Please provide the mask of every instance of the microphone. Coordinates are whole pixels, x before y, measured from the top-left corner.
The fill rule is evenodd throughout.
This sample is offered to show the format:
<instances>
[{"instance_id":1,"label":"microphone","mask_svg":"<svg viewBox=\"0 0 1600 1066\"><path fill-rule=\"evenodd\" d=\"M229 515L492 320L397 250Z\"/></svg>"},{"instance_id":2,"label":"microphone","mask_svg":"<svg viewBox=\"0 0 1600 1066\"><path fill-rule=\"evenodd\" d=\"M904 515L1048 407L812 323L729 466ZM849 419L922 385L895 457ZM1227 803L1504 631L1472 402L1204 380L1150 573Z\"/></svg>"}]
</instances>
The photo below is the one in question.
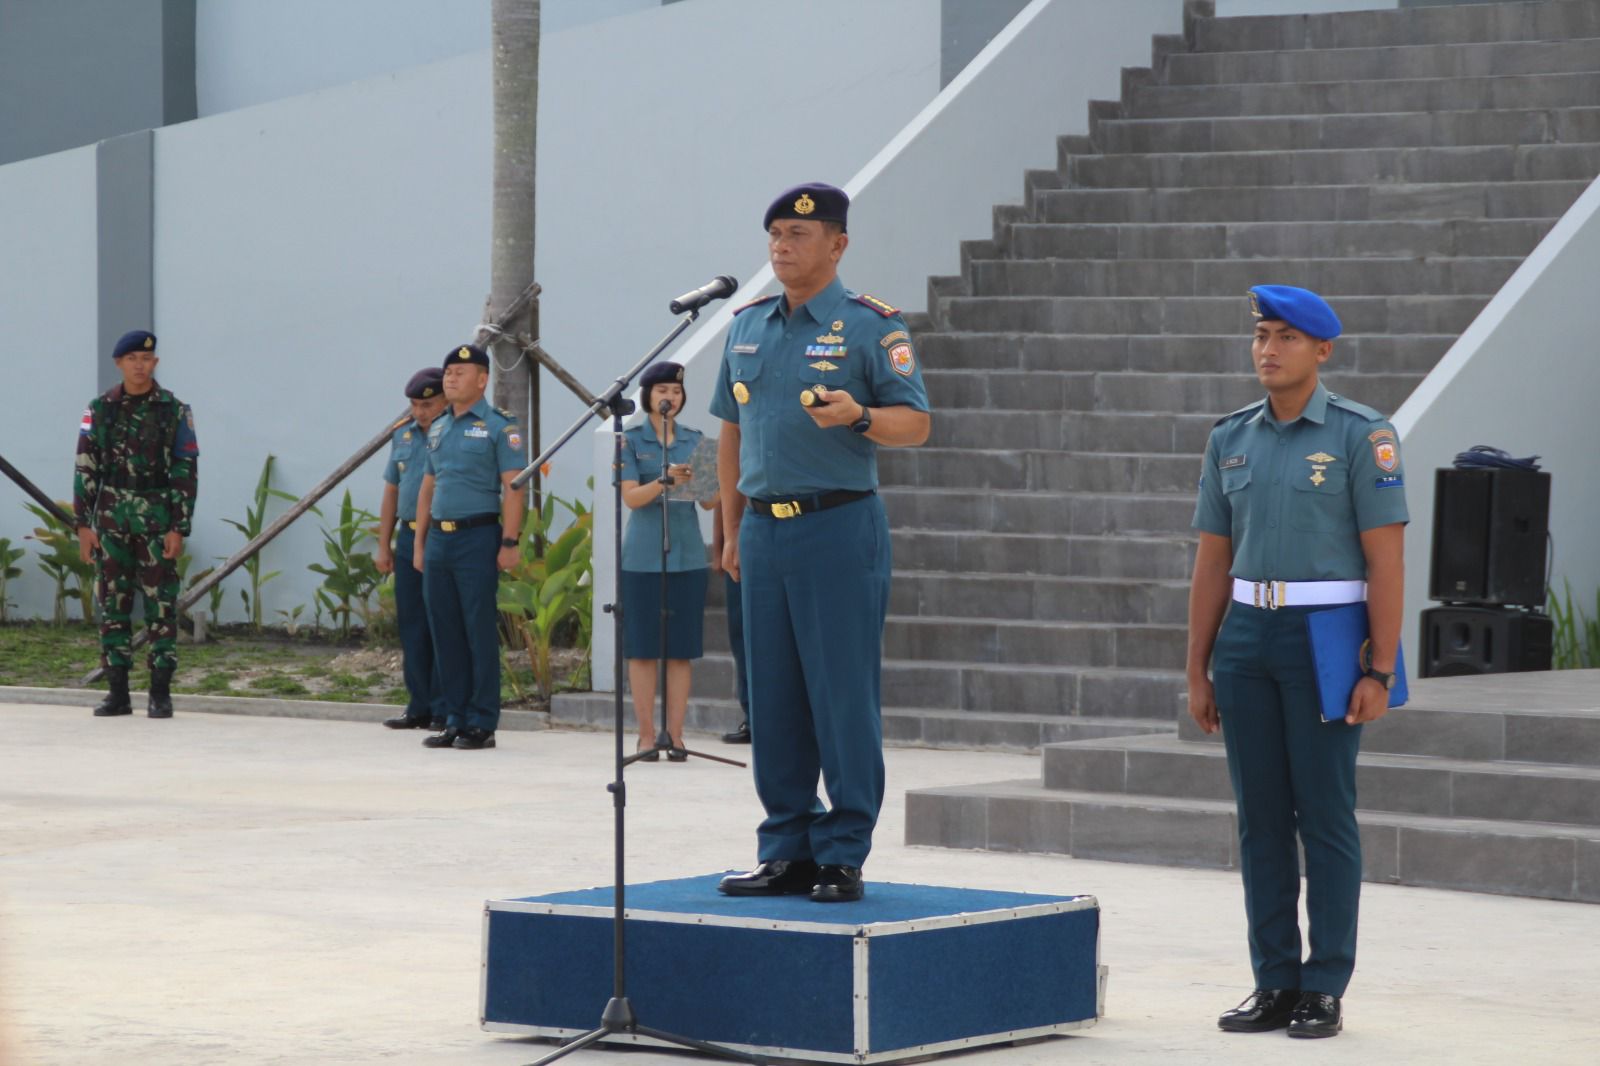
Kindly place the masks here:
<instances>
[{"instance_id":1,"label":"microphone","mask_svg":"<svg viewBox=\"0 0 1600 1066\"><path fill-rule=\"evenodd\" d=\"M719 275L710 282L675 299L669 305L669 311L673 314L680 314L699 309L711 301L728 297L737 290L739 283L733 276Z\"/></svg>"},{"instance_id":2,"label":"microphone","mask_svg":"<svg viewBox=\"0 0 1600 1066\"><path fill-rule=\"evenodd\" d=\"M658 413L664 417L669 415L671 410L671 401L667 399L663 399L658 406Z\"/></svg>"}]
</instances>

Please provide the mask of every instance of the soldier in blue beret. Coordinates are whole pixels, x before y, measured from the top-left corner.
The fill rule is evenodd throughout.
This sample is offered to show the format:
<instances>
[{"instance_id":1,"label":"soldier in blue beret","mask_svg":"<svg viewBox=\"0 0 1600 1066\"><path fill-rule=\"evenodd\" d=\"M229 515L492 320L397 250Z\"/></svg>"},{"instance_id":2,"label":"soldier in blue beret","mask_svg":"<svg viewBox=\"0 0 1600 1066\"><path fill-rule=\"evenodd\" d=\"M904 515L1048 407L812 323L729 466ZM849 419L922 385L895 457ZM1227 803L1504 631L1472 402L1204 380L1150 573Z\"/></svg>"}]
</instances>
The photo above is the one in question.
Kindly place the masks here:
<instances>
[{"instance_id":1,"label":"soldier in blue beret","mask_svg":"<svg viewBox=\"0 0 1600 1066\"><path fill-rule=\"evenodd\" d=\"M774 200L765 215L769 259L783 292L740 307L730 330L710 412L724 421L718 447L725 569L740 585L744 618L755 786L767 814L757 831L758 867L721 880L720 891L732 895L808 894L819 903L861 899L862 875L884 790L880 689L881 647L890 586L889 530L877 490L876 449L921 445L931 431L928 399L907 325L895 309L879 299L844 289L836 270L847 246L848 196L831 185L812 183L788 190ZM819 774L829 798L825 809L817 796Z\"/></svg>"},{"instance_id":2,"label":"soldier in blue beret","mask_svg":"<svg viewBox=\"0 0 1600 1066\"><path fill-rule=\"evenodd\" d=\"M1342 328L1332 308L1317 294L1291 286L1263 285L1249 290L1255 325L1251 359L1267 397L1218 421L1206 446L1194 527L1200 532L1189 607L1188 710L1204 732L1222 731L1236 803L1255 992L1218 1019L1219 1028L1239 1033L1288 1029L1294 1037L1334 1037L1342 1027L1341 1000L1353 972L1362 863L1356 808L1356 766L1362 725L1385 715L1396 668L1402 609L1404 527L1408 520L1397 434L1380 412L1327 390L1318 377ZM1362 658L1363 672L1342 720L1324 721L1305 616L1333 605L1366 602L1372 639ZM1303 962L1298 913L1300 870L1297 838L1304 848L1310 950Z\"/></svg>"},{"instance_id":3,"label":"soldier in blue beret","mask_svg":"<svg viewBox=\"0 0 1600 1066\"><path fill-rule=\"evenodd\" d=\"M434 666L433 644L423 596L423 576L413 564L416 535L418 498L426 469L428 432L446 405L441 367L427 367L415 373L403 390L410 403L411 418L397 426L392 433L390 455L383 474L385 486L381 503L376 565L380 573L394 575L397 621L403 653L403 672L409 698L405 713L382 723L390 729L430 728L438 732L446 728L446 715ZM398 543L394 544L397 525Z\"/></svg>"},{"instance_id":4,"label":"soldier in blue beret","mask_svg":"<svg viewBox=\"0 0 1600 1066\"><path fill-rule=\"evenodd\" d=\"M488 354L476 345L461 345L446 354L441 380L448 407L428 427L426 470L419 491L412 565L423 574L424 595L446 728L422 743L431 748L485 749L494 747L500 711L500 664L497 598L499 572L515 566L525 507L525 490L511 488L511 482L524 465L523 439L515 415L490 406L485 397L490 378Z\"/></svg>"}]
</instances>

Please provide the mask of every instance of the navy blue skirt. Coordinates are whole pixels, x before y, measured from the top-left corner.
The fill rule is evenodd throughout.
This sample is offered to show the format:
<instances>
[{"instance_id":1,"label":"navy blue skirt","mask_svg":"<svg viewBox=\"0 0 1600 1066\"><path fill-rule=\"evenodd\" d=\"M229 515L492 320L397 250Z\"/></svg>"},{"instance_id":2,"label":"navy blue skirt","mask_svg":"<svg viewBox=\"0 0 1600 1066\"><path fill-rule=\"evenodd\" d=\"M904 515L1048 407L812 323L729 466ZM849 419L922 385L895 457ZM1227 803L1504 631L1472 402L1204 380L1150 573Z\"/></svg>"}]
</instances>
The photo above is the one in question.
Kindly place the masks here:
<instances>
[{"instance_id":1,"label":"navy blue skirt","mask_svg":"<svg viewBox=\"0 0 1600 1066\"><path fill-rule=\"evenodd\" d=\"M667 603L668 609L667 658L691 660L703 657L703 620L707 595L708 569L702 568L667 573ZM660 623L661 593L661 576L659 572L626 571L622 571L622 597L625 659L660 659L661 638Z\"/></svg>"}]
</instances>

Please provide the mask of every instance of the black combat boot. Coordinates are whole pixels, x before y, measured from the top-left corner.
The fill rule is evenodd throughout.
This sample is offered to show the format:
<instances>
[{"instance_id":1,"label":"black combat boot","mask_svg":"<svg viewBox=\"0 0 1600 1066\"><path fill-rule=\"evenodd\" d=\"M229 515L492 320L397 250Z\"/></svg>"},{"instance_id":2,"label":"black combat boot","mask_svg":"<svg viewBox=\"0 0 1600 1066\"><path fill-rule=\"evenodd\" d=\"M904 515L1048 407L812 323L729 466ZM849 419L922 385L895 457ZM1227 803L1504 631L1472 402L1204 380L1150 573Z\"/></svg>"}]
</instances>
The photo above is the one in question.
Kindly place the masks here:
<instances>
[{"instance_id":1,"label":"black combat boot","mask_svg":"<svg viewBox=\"0 0 1600 1066\"><path fill-rule=\"evenodd\" d=\"M173 710L170 689L174 667L152 667L148 697L147 712L149 718L172 718Z\"/></svg>"},{"instance_id":2,"label":"black combat boot","mask_svg":"<svg viewBox=\"0 0 1600 1066\"><path fill-rule=\"evenodd\" d=\"M133 710L129 693L128 681L129 669L124 666L109 666L106 671L109 688L107 695L94 709L93 714L100 717L127 715L131 714Z\"/></svg>"}]
</instances>

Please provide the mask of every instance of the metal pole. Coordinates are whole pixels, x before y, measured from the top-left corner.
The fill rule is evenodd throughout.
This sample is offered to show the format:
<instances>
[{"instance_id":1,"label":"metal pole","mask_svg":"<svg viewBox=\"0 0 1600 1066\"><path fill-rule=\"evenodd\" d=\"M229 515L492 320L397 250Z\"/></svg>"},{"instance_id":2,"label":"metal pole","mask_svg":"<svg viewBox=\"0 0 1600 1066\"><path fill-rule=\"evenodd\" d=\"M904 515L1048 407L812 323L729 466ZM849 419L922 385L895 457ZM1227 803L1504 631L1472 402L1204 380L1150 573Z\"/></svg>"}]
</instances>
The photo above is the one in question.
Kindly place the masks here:
<instances>
[{"instance_id":1,"label":"metal pole","mask_svg":"<svg viewBox=\"0 0 1600 1066\"><path fill-rule=\"evenodd\" d=\"M2 456L0 456L0 473L3 473L14 482L43 507L70 529L76 526L75 517L62 508Z\"/></svg>"}]
</instances>

